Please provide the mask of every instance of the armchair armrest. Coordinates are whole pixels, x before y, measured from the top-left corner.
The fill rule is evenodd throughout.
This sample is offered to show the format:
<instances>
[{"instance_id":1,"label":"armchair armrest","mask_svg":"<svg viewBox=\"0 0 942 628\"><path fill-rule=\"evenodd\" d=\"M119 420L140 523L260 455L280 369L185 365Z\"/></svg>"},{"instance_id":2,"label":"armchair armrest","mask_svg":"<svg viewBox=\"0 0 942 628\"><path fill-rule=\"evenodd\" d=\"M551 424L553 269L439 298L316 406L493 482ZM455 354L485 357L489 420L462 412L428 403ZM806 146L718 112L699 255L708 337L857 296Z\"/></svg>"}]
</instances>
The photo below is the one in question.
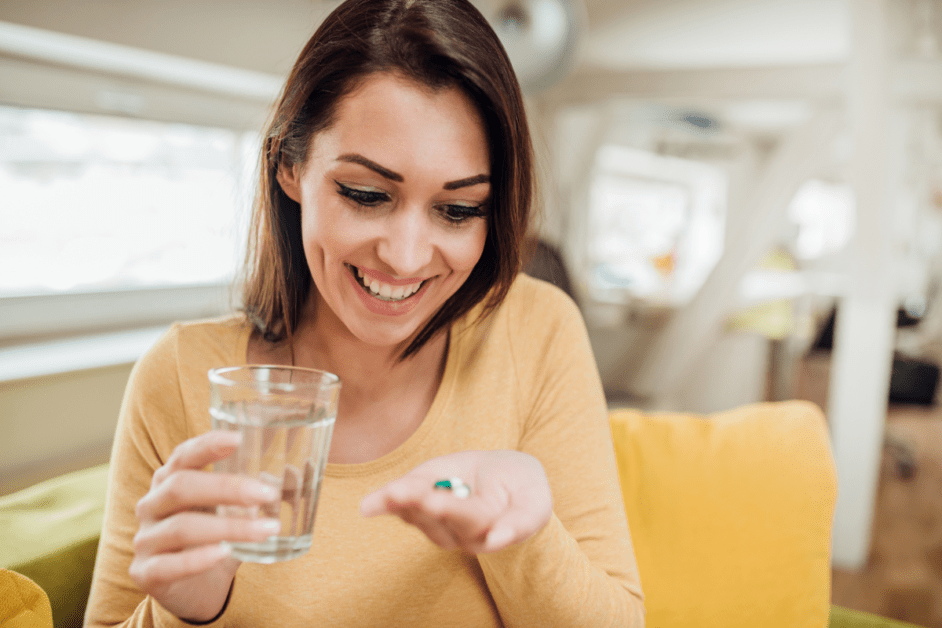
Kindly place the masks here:
<instances>
[{"instance_id":1,"label":"armchair armrest","mask_svg":"<svg viewBox=\"0 0 942 628\"><path fill-rule=\"evenodd\" d=\"M51 479L0 499L0 567L26 576L42 588L50 599L55 627L60 628L82 625L103 518L108 469L106 464Z\"/></svg>"}]
</instances>

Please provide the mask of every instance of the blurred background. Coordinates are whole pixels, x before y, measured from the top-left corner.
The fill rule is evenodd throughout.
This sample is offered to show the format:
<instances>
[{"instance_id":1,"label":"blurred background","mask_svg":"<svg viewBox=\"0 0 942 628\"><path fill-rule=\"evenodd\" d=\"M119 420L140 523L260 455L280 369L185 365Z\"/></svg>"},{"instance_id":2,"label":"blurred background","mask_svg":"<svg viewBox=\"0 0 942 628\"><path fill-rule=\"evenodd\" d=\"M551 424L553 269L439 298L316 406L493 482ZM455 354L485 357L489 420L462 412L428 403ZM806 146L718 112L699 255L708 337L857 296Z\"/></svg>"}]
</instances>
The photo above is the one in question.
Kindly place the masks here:
<instances>
[{"instance_id":1,"label":"blurred background","mask_svg":"<svg viewBox=\"0 0 942 628\"><path fill-rule=\"evenodd\" d=\"M930 625L942 625L942 415L935 402L942 348L942 57L942 0L475 0L504 40L525 90L543 189L531 272L567 289L583 310L610 405L707 413L760 401L802 398L817 402L827 413L840 488L833 538L834 602ZM241 259L260 130L296 55L336 0L82 0L3 0L0 17L0 496L66 471L106 461L124 387L133 363L174 320L216 315L239 306L229 286Z\"/></svg>"}]
</instances>

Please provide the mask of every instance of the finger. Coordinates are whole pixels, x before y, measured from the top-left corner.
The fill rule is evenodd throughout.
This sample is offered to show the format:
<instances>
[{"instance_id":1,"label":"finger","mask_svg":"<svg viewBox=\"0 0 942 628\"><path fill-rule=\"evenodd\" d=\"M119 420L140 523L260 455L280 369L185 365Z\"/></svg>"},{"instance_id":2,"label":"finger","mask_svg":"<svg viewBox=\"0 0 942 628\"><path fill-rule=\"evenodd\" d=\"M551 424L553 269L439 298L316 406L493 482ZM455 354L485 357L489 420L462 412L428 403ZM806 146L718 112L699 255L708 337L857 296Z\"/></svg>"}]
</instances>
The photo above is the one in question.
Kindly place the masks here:
<instances>
[{"instance_id":1,"label":"finger","mask_svg":"<svg viewBox=\"0 0 942 628\"><path fill-rule=\"evenodd\" d=\"M367 495L361 500L360 507L360 512L363 517L373 517L386 514L391 514L389 507L389 502L386 497L384 492L377 491Z\"/></svg>"},{"instance_id":2,"label":"finger","mask_svg":"<svg viewBox=\"0 0 942 628\"><path fill-rule=\"evenodd\" d=\"M213 430L183 442L175 448L166 463L155 471L151 486L156 486L176 471L184 469L200 469L212 463L225 458L232 454L241 442L241 434L237 432L221 430Z\"/></svg>"},{"instance_id":3,"label":"finger","mask_svg":"<svg viewBox=\"0 0 942 628\"><path fill-rule=\"evenodd\" d=\"M490 553L499 551L524 540L530 537L517 530L510 524L503 522L492 527L480 545L474 549L475 553Z\"/></svg>"},{"instance_id":4,"label":"finger","mask_svg":"<svg viewBox=\"0 0 942 628\"><path fill-rule=\"evenodd\" d=\"M388 507L391 514L395 514L423 530L433 541L447 549L457 547L467 551L475 551L483 545L487 532L502 510L495 507L494 501L480 498L461 499L447 492L433 491L421 500L402 505L390 503ZM447 541L441 540L447 537Z\"/></svg>"},{"instance_id":5,"label":"finger","mask_svg":"<svg viewBox=\"0 0 942 628\"><path fill-rule=\"evenodd\" d=\"M438 521L449 530L461 546L476 541L482 541L484 536L501 512L490 500L479 496L473 496L469 498L460 498L448 492L434 491L423 499L420 503L422 510L430 517Z\"/></svg>"},{"instance_id":6,"label":"finger","mask_svg":"<svg viewBox=\"0 0 942 628\"><path fill-rule=\"evenodd\" d=\"M425 534L428 539L440 547L447 550L456 549L460 544L445 524L436 518L429 515L420 508L414 505L410 506L397 507L393 514L397 515L404 521L416 527Z\"/></svg>"},{"instance_id":7,"label":"finger","mask_svg":"<svg viewBox=\"0 0 942 628\"><path fill-rule=\"evenodd\" d=\"M218 505L257 506L281 499L280 489L256 480L229 474L189 470L182 470L172 474L158 486L150 491L138 502L136 512L139 522L158 520L181 511L210 507Z\"/></svg>"},{"instance_id":8,"label":"finger","mask_svg":"<svg viewBox=\"0 0 942 628\"><path fill-rule=\"evenodd\" d=\"M166 465L170 468L171 472L180 469L200 469L229 455L237 448L241 441L241 436L239 432L223 430L212 430L199 436L187 440L176 447Z\"/></svg>"},{"instance_id":9,"label":"finger","mask_svg":"<svg viewBox=\"0 0 942 628\"><path fill-rule=\"evenodd\" d=\"M421 529L434 542L445 549L480 547L488 530L503 508L499 499L488 499L483 497L459 498L453 492L434 489L434 482L426 478L400 478L361 500L361 513L365 516L392 514Z\"/></svg>"},{"instance_id":10,"label":"finger","mask_svg":"<svg viewBox=\"0 0 942 628\"><path fill-rule=\"evenodd\" d=\"M361 514L368 517L386 514L393 514L392 510L397 507L402 507L420 503L432 490L431 483L413 478L406 477L394 481L384 486L363 498L360 508Z\"/></svg>"},{"instance_id":11,"label":"finger","mask_svg":"<svg viewBox=\"0 0 942 628\"><path fill-rule=\"evenodd\" d=\"M484 553L496 552L523 541L531 537L543 528L549 520L549 513L543 513L538 510L514 505L498 518L490 529L477 552Z\"/></svg>"},{"instance_id":12,"label":"finger","mask_svg":"<svg viewBox=\"0 0 942 628\"><path fill-rule=\"evenodd\" d=\"M231 551L229 547L216 542L215 544L201 546L177 553L160 554L144 558L136 558L130 565L129 574L142 590L148 590L208 571L230 555Z\"/></svg>"},{"instance_id":13,"label":"finger","mask_svg":"<svg viewBox=\"0 0 942 628\"><path fill-rule=\"evenodd\" d=\"M171 552L177 552L191 547L224 541L237 542L255 542L263 540L279 532L281 527L280 521L276 519L244 519L229 517L222 517L199 513L185 512L166 518L153 525L141 528L134 538L135 554L150 555Z\"/></svg>"}]
</instances>

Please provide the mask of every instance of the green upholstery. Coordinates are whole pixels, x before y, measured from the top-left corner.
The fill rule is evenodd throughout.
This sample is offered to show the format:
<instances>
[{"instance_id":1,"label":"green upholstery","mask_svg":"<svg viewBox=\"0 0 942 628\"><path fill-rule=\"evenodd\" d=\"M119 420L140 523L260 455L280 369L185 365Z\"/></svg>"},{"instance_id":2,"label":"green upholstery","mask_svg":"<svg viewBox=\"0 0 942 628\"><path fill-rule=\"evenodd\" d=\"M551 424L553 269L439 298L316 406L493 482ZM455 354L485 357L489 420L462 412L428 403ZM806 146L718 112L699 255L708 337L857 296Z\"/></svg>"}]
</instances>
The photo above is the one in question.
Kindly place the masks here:
<instances>
[{"instance_id":1,"label":"green upholstery","mask_svg":"<svg viewBox=\"0 0 942 628\"><path fill-rule=\"evenodd\" d=\"M68 628L82 624L102 522L107 481L108 465L101 465L43 482L22 491L0 498L0 567L24 575L40 586L48 594L52 607L55 628Z\"/></svg>"},{"instance_id":2,"label":"green upholstery","mask_svg":"<svg viewBox=\"0 0 942 628\"><path fill-rule=\"evenodd\" d=\"M829 624L829 628L920 628L914 624L892 620L866 613L843 608L842 607L832 606Z\"/></svg>"}]
</instances>

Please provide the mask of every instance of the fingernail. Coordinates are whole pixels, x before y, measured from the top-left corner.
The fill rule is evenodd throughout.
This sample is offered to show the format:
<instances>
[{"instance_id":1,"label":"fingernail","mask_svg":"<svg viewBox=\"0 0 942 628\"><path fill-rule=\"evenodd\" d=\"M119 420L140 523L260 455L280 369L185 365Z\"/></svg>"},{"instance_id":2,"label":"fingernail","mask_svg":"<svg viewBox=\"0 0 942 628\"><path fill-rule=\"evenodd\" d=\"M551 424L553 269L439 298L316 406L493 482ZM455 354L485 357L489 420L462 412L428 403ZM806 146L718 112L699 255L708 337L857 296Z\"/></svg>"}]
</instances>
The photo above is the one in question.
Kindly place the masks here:
<instances>
[{"instance_id":1,"label":"fingernail","mask_svg":"<svg viewBox=\"0 0 942 628\"><path fill-rule=\"evenodd\" d=\"M253 526L259 533L274 534L279 532L281 528L281 522L277 519L259 519L254 521L253 522Z\"/></svg>"},{"instance_id":2,"label":"fingernail","mask_svg":"<svg viewBox=\"0 0 942 628\"><path fill-rule=\"evenodd\" d=\"M228 557L231 553L232 548L227 542L221 542L211 548L209 551L214 558L220 559Z\"/></svg>"},{"instance_id":3,"label":"fingernail","mask_svg":"<svg viewBox=\"0 0 942 628\"><path fill-rule=\"evenodd\" d=\"M280 497L280 491L274 487L258 482L251 481L245 484L244 489L245 493L250 499L268 502L273 501Z\"/></svg>"},{"instance_id":4,"label":"fingernail","mask_svg":"<svg viewBox=\"0 0 942 628\"><path fill-rule=\"evenodd\" d=\"M492 547L505 545L510 542L513 536L513 532L507 528L496 528L491 530L487 536L486 544Z\"/></svg>"},{"instance_id":5,"label":"fingernail","mask_svg":"<svg viewBox=\"0 0 942 628\"><path fill-rule=\"evenodd\" d=\"M231 448L237 447L241 444L242 438L241 433L232 431L220 430L218 432L221 443L218 439L214 446L215 449L219 454Z\"/></svg>"}]
</instances>

